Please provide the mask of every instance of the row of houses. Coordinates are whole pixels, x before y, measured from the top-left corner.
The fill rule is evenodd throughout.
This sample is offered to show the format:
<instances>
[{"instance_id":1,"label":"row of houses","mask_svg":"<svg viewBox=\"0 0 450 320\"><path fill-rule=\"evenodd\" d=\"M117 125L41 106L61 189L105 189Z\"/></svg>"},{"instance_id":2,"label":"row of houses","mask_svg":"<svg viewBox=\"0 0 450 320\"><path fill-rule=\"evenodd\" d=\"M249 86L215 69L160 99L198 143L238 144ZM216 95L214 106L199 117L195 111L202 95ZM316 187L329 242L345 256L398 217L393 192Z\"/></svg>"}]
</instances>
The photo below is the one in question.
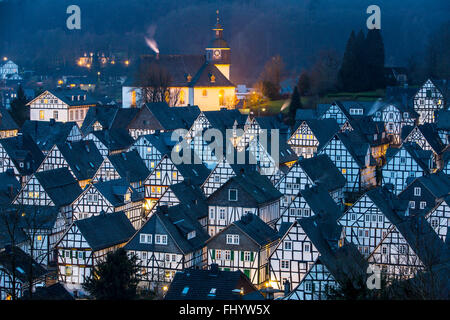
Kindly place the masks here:
<instances>
[{"instance_id":1,"label":"row of houses","mask_svg":"<svg viewBox=\"0 0 450 320\"><path fill-rule=\"evenodd\" d=\"M123 109L112 107L88 107L83 123L29 120L14 137L0 139L0 200L5 212L16 217L22 238L9 237L7 232L2 233L4 254L14 254L20 250L46 271L39 276L35 286L57 281L74 294L84 295L82 284L108 252L121 248L138 257L142 287L157 291L170 284L178 272L192 269L207 269L213 264L222 272L241 271L257 289L271 287L284 292L286 299L325 299L327 290L357 277L367 277L367 268L380 267L389 279L413 277L418 271L446 265L449 210L448 146L444 121L403 126L399 141L390 138L384 122L354 111L360 102L338 102L328 105L323 117L303 119L300 111L296 125L290 128L278 117L246 117L236 110L201 111L195 106L170 108L164 103L145 104L141 109ZM212 128L220 132L224 148L216 149L211 146L206 130ZM0 286L4 299L12 297L10 285L5 279ZM190 158L190 162L177 162L177 156ZM440 111L438 119L445 119L446 111ZM373 109L385 104L378 102L369 107ZM5 266L4 278L12 272Z\"/></svg>"}]
</instances>

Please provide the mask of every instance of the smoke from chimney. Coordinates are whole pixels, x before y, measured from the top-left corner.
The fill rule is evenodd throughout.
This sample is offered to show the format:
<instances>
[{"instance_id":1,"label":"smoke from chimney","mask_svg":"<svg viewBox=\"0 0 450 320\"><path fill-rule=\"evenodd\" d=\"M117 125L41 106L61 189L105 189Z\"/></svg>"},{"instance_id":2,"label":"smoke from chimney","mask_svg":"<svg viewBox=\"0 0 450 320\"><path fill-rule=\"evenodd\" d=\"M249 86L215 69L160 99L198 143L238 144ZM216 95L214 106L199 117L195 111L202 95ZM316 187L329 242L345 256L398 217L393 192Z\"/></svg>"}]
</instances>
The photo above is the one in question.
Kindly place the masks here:
<instances>
[{"instance_id":1,"label":"smoke from chimney","mask_svg":"<svg viewBox=\"0 0 450 320\"><path fill-rule=\"evenodd\" d=\"M149 27L147 31L147 36L144 37L146 43L149 47L151 49L157 54L157 59L159 56L159 51L158 46L154 38L155 33L156 29L156 26L153 25Z\"/></svg>"}]
</instances>

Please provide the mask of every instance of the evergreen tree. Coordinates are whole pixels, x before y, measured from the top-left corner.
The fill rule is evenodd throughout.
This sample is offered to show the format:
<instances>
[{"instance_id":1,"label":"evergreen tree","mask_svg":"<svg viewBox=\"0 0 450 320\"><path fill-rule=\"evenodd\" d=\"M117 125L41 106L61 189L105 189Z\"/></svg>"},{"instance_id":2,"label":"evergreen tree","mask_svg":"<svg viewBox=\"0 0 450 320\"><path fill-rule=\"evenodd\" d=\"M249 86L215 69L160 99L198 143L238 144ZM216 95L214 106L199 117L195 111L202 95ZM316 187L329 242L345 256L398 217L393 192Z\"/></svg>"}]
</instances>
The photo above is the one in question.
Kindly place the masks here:
<instances>
[{"instance_id":1,"label":"evergreen tree","mask_svg":"<svg viewBox=\"0 0 450 320\"><path fill-rule=\"evenodd\" d=\"M369 89L369 80L370 76L369 71L367 65L367 59L365 45L366 47L366 38L363 31L361 29L357 35L355 39L355 46L356 62L354 70L355 74L354 76L355 78L354 86L349 90L353 92L358 92L365 91Z\"/></svg>"},{"instance_id":2,"label":"evergreen tree","mask_svg":"<svg viewBox=\"0 0 450 320\"><path fill-rule=\"evenodd\" d=\"M136 265L137 257L135 256L129 257L124 249L120 247L117 251L108 253L105 261L102 262L95 267L90 277L85 279L83 287L91 296L99 300L128 300L136 298L136 288L139 280L137 275L139 268L137 264Z\"/></svg>"},{"instance_id":3,"label":"evergreen tree","mask_svg":"<svg viewBox=\"0 0 450 320\"><path fill-rule=\"evenodd\" d=\"M309 94L311 90L311 81L309 76L307 72L303 71L300 76L298 82L297 86L299 91L299 93L301 96L305 96Z\"/></svg>"},{"instance_id":4,"label":"evergreen tree","mask_svg":"<svg viewBox=\"0 0 450 320\"><path fill-rule=\"evenodd\" d=\"M365 52L364 57L366 61L367 66L366 66L369 77L368 89L372 90L385 87L384 67L385 61L385 57L384 46L382 37L380 29L373 29L368 31L366 39L366 44L364 47Z\"/></svg>"},{"instance_id":5,"label":"evergreen tree","mask_svg":"<svg viewBox=\"0 0 450 320\"><path fill-rule=\"evenodd\" d=\"M15 122L21 127L26 120L29 119L29 111L27 105L26 107L27 99L23 89L21 85L19 85L16 98L12 100L11 105L11 114Z\"/></svg>"},{"instance_id":6,"label":"evergreen tree","mask_svg":"<svg viewBox=\"0 0 450 320\"><path fill-rule=\"evenodd\" d=\"M356 80L354 76L355 72L354 70L356 66L357 62L356 57L356 50L355 45L356 37L354 31L352 31L346 45L346 47L342 62L341 67L338 73L338 82L337 87L341 90L347 91L355 85Z\"/></svg>"},{"instance_id":7,"label":"evergreen tree","mask_svg":"<svg viewBox=\"0 0 450 320\"><path fill-rule=\"evenodd\" d=\"M303 108L301 101L301 99L297 85L296 87L295 85L294 89L289 106L289 114L288 119L290 124L292 125L295 123L296 111Z\"/></svg>"}]
</instances>

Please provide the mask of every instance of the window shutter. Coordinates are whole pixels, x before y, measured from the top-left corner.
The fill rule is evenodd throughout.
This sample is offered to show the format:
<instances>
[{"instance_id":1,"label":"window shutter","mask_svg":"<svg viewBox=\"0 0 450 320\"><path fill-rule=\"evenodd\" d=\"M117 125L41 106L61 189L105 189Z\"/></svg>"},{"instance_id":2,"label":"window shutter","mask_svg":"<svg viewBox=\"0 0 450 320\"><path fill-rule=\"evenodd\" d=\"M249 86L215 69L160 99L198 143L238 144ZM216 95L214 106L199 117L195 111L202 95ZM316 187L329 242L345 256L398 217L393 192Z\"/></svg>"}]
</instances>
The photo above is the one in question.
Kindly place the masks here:
<instances>
[{"instance_id":1,"label":"window shutter","mask_svg":"<svg viewBox=\"0 0 450 320\"><path fill-rule=\"evenodd\" d=\"M231 259L233 262L234 258L234 252L235 251L231 250Z\"/></svg>"},{"instance_id":2,"label":"window shutter","mask_svg":"<svg viewBox=\"0 0 450 320\"><path fill-rule=\"evenodd\" d=\"M72 258L73 257L73 253L71 249L70 254L70 258Z\"/></svg>"},{"instance_id":3,"label":"window shutter","mask_svg":"<svg viewBox=\"0 0 450 320\"><path fill-rule=\"evenodd\" d=\"M251 252L251 258L250 256L251 261L254 261L254 254L255 253Z\"/></svg>"},{"instance_id":4,"label":"window shutter","mask_svg":"<svg viewBox=\"0 0 450 320\"><path fill-rule=\"evenodd\" d=\"M241 261L244 261L244 253L245 252L241 251Z\"/></svg>"},{"instance_id":5,"label":"window shutter","mask_svg":"<svg viewBox=\"0 0 450 320\"><path fill-rule=\"evenodd\" d=\"M211 252L211 257L214 261L215 257L215 250L214 248Z\"/></svg>"},{"instance_id":6,"label":"window shutter","mask_svg":"<svg viewBox=\"0 0 450 320\"><path fill-rule=\"evenodd\" d=\"M87 252L83 251L83 259L86 259L86 253Z\"/></svg>"}]
</instances>

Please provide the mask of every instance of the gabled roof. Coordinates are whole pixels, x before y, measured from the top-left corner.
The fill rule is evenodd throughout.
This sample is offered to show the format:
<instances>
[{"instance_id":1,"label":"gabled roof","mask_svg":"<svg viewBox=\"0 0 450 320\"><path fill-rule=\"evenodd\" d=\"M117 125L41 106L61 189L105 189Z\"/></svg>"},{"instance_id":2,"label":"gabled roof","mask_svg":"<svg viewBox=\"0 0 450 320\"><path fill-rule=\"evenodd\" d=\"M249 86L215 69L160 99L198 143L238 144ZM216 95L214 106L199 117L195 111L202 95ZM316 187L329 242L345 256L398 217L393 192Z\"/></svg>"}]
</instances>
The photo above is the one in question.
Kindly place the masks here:
<instances>
[{"instance_id":1,"label":"gabled roof","mask_svg":"<svg viewBox=\"0 0 450 320\"><path fill-rule=\"evenodd\" d=\"M408 205L409 201L401 199L392 192L391 192L387 186L382 186L370 190L365 193L373 202L376 206L389 220L392 224L399 216L404 216L408 210Z\"/></svg>"},{"instance_id":2,"label":"gabled roof","mask_svg":"<svg viewBox=\"0 0 450 320\"><path fill-rule=\"evenodd\" d=\"M334 136L337 136L342 143L343 143L347 150L354 159L360 168L364 168L366 164L365 159L370 147L370 145L365 138L363 138L360 134L355 131L348 131L344 132L339 132ZM373 163L373 159L371 155L371 163Z\"/></svg>"},{"instance_id":3,"label":"gabled roof","mask_svg":"<svg viewBox=\"0 0 450 320\"><path fill-rule=\"evenodd\" d=\"M309 128L310 128L319 143L318 148L319 152L327 142L339 131L339 127L335 119L320 119L322 120L314 119L310 119L306 120L297 121L293 132L293 134L304 121Z\"/></svg>"},{"instance_id":4,"label":"gabled roof","mask_svg":"<svg viewBox=\"0 0 450 320\"><path fill-rule=\"evenodd\" d=\"M445 145L439 135L436 123L425 123L418 126L404 126L402 129L402 140L405 140L414 129L416 128L421 132L423 136L435 153L439 154L445 149Z\"/></svg>"},{"instance_id":5,"label":"gabled roof","mask_svg":"<svg viewBox=\"0 0 450 320\"><path fill-rule=\"evenodd\" d=\"M222 192L227 188L230 183L235 183L239 185L256 203L260 205L274 201L281 198L282 194L277 190L266 176L262 175L256 171L246 172L237 174L229 179L226 183L216 190L210 197L217 193Z\"/></svg>"},{"instance_id":6,"label":"gabled roof","mask_svg":"<svg viewBox=\"0 0 450 320\"><path fill-rule=\"evenodd\" d=\"M101 143L107 147L109 151L112 151L128 149L134 142L134 139L129 135L128 131L122 128L115 129L107 129L95 131L92 132L93 135L100 140Z\"/></svg>"},{"instance_id":7,"label":"gabled roof","mask_svg":"<svg viewBox=\"0 0 450 320\"><path fill-rule=\"evenodd\" d=\"M99 215L84 219L75 221L74 223L84 238L88 243L92 250L96 251L117 245L128 241L132 237L135 232L135 230L130 222L124 213L121 211L107 214L103 213Z\"/></svg>"},{"instance_id":8,"label":"gabled roof","mask_svg":"<svg viewBox=\"0 0 450 320\"><path fill-rule=\"evenodd\" d=\"M29 105L37 99L39 99L41 95L45 94L48 92L61 100L69 106L80 106L95 105L96 101L91 97L89 95L87 92L80 89L65 89L58 88L46 91L26 104ZM74 100L72 100L72 96L75 96ZM81 99L77 101L79 95ZM83 98L86 97L86 99Z\"/></svg>"},{"instance_id":9,"label":"gabled roof","mask_svg":"<svg viewBox=\"0 0 450 320\"><path fill-rule=\"evenodd\" d=\"M44 155L36 144L30 136L26 134L19 134L18 136L2 139L0 139L0 145L4 148L6 152L13 162L20 175L29 175L35 172L44 159ZM22 168L19 163L24 163ZM26 163L30 163L30 167L27 166Z\"/></svg>"},{"instance_id":10,"label":"gabled roof","mask_svg":"<svg viewBox=\"0 0 450 320\"><path fill-rule=\"evenodd\" d=\"M140 136L138 139L144 138L148 141L150 145L154 147L160 152L162 156L164 155L168 155L171 153L172 149L175 145L179 143L178 141L172 140L172 132L156 132L158 133Z\"/></svg>"},{"instance_id":11,"label":"gabled roof","mask_svg":"<svg viewBox=\"0 0 450 320\"><path fill-rule=\"evenodd\" d=\"M314 216L296 220L300 225L319 252L320 255L316 263L323 263L336 280L342 284L348 281L356 281L365 275L368 266L367 262L358 250L354 244L345 242L343 246L339 247L339 242L342 232L342 226L338 225L334 219L326 218L319 216Z\"/></svg>"},{"instance_id":12,"label":"gabled roof","mask_svg":"<svg viewBox=\"0 0 450 320\"><path fill-rule=\"evenodd\" d=\"M93 185L101 194L103 196L115 207L124 205L125 201L125 194L131 189L131 193L138 193L130 185L125 179L117 179L115 180L101 181L96 183Z\"/></svg>"},{"instance_id":13,"label":"gabled roof","mask_svg":"<svg viewBox=\"0 0 450 320\"><path fill-rule=\"evenodd\" d=\"M266 223L253 213L247 213L242 216L241 219L232 223L242 231L260 246L262 247L280 238L280 236L277 231L268 226Z\"/></svg>"},{"instance_id":14,"label":"gabled roof","mask_svg":"<svg viewBox=\"0 0 450 320\"><path fill-rule=\"evenodd\" d=\"M191 163L182 163L178 164L174 163L175 166L182 176L183 176L184 180L189 179L191 184L198 185L202 185L209 175L211 171L205 166L194 152L193 150L190 150L192 154L191 158Z\"/></svg>"},{"instance_id":15,"label":"gabled roof","mask_svg":"<svg viewBox=\"0 0 450 320\"><path fill-rule=\"evenodd\" d=\"M13 247L9 246L4 249L0 250L0 265L10 274L15 274L16 278L23 282L28 281L30 269L31 265L32 271L33 281L43 276L48 272L41 266L29 255L17 247L11 248Z\"/></svg>"},{"instance_id":16,"label":"gabled roof","mask_svg":"<svg viewBox=\"0 0 450 320\"><path fill-rule=\"evenodd\" d=\"M180 202L182 204L188 208L191 212L191 216L195 217L197 219L202 218L206 216L208 210L206 202L206 197L204 194L202 189L197 185L192 184L184 180L179 183L171 185L169 188L173 192Z\"/></svg>"},{"instance_id":17,"label":"gabled roof","mask_svg":"<svg viewBox=\"0 0 450 320\"><path fill-rule=\"evenodd\" d=\"M245 299L245 294L254 293L258 294L252 297L256 299L264 299L251 282L240 270L234 271L221 271L212 266L210 270L200 269L187 269L176 273L165 296L165 300L241 300L240 289L245 286L243 299ZM186 295L182 293L184 289L188 287Z\"/></svg>"},{"instance_id":18,"label":"gabled roof","mask_svg":"<svg viewBox=\"0 0 450 320\"><path fill-rule=\"evenodd\" d=\"M36 143L41 150L45 151L49 151L56 144L65 143L72 129L78 125L74 122L67 122L45 121L37 121L26 120L24 124L21 129L22 133L30 135Z\"/></svg>"},{"instance_id":19,"label":"gabled roof","mask_svg":"<svg viewBox=\"0 0 450 320\"><path fill-rule=\"evenodd\" d=\"M397 86L388 86L385 91L385 95L384 100L374 104L374 108L368 113L371 115L389 105L393 105L402 112L407 112L414 117L418 117L417 113L414 109L414 97L419 89L413 87Z\"/></svg>"},{"instance_id":20,"label":"gabled roof","mask_svg":"<svg viewBox=\"0 0 450 320\"><path fill-rule=\"evenodd\" d=\"M329 157L329 156L325 154L321 154L311 158L299 159L299 164L303 170L314 183L323 186L326 190L330 191L334 191L345 186L346 182L345 178Z\"/></svg>"},{"instance_id":21,"label":"gabled roof","mask_svg":"<svg viewBox=\"0 0 450 320\"><path fill-rule=\"evenodd\" d=\"M429 173L430 171L430 167L429 163L433 153L429 150L423 150L417 143L413 142L404 142L400 148L395 148L389 147L386 152L386 157L387 163L391 159L403 148L414 160L421 167L424 172Z\"/></svg>"},{"instance_id":22,"label":"gabled roof","mask_svg":"<svg viewBox=\"0 0 450 320\"><path fill-rule=\"evenodd\" d=\"M56 206L63 206L71 204L82 192L82 190L79 185L72 175L67 167L62 168L38 172L35 173L35 176L50 198Z\"/></svg>"},{"instance_id":23,"label":"gabled roof","mask_svg":"<svg viewBox=\"0 0 450 320\"><path fill-rule=\"evenodd\" d=\"M182 204L178 205L169 207L166 206L158 207L154 215L151 216L142 227L130 240L125 246L125 250L156 251L160 250L158 245L153 242L149 244L147 243L140 243L139 233L155 233L155 224L158 220L163 226L167 232L169 237L174 241L179 250L185 254L190 253L203 247L205 242L209 237L198 221L189 208ZM195 231L195 237L187 240L187 236L191 231Z\"/></svg>"},{"instance_id":24,"label":"gabled roof","mask_svg":"<svg viewBox=\"0 0 450 320\"><path fill-rule=\"evenodd\" d=\"M132 183L142 181L146 179L150 173L144 162L137 151L133 150L134 151L125 152L108 156L108 158L116 170L119 174L121 178L127 179Z\"/></svg>"},{"instance_id":25,"label":"gabled roof","mask_svg":"<svg viewBox=\"0 0 450 320\"><path fill-rule=\"evenodd\" d=\"M59 300L57 301L66 300L75 300L75 299L66 289L61 283L58 282L56 283L46 287L37 287L31 298L33 300ZM29 299L29 297L22 297L25 299Z\"/></svg>"},{"instance_id":26,"label":"gabled roof","mask_svg":"<svg viewBox=\"0 0 450 320\"><path fill-rule=\"evenodd\" d=\"M445 100L449 99L450 95L450 80L446 79L430 79L437 88L442 94Z\"/></svg>"},{"instance_id":27,"label":"gabled roof","mask_svg":"<svg viewBox=\"0 0 450 320\"><path fill-rule=\"evenodd\" d=\"M97 106L95 107L90 107L84 119L83 123L81 127L81 132L85 135L93 131L93 125L97 122L105 129L126 128L136 115L140 109L132 108L123 108L106 106Z\"/></svg>"},{"instance_id":28,"label":"gabled roof","mask_svg":"<svg viewBox=\"0 0 450 320\"><path fill-rule=\"evenodd\" d=\"M203 113L210 123L212 128L220 130L228 129L232 129L236 121L237 128L243 128L247 118L245 115L241 114L239 110L235 109L231 110L226 109L222 109L217 111L204 111Z\"/></svg>"},{"instance_id":29,"label":"gabled roof","mask_svg":"<svg viewBox=\"0 0 450 320\"><path fill-rule=\"evenodd\" d=\"M0 174L0 205L5 205L10 204L21 189L21 185L15 176L13 170L8 170Z\"/></svg>"},{"instance_id":30,"label":"gabled roof","mask_svg":"<svg viewBox=\"0 0 450 320\"><path fill-rule=\"evenodd\" d=\"M73 142L68 142L61 144L57 144L57 147L68 164L70 166L71 170L76 177L78 181L86 180L92 178L96 173L103 162L103 158L95 144L92 140L85 140L81 141Z\"/></svg>"},{"instance_id":31,"label":"gabled roof","mask_svg":"<svg viewBox=\"0 0 450 320\"><path fill-rule=\"evenodd\" d=\"M436 126L438 130L445 130L450 131L450 110L440 110L440 111L436 113Z\"/></svg>"},{"instance_id":32,"label":"gabled roof","mask_svg":"<svg viewBox=\"0 0 450 320\"><path fill-rule=\"evenodd\" d=\"M341 209L337 206L336 202L333 200L328 192L324 187L319 185L320 186L306 186L305 189L301 190L300 193L316 216L317 214L323 217L332 219L336 220L340 217L342 213Z\"/></svg>"},{"instance_id":33,"label":"gabled roof","mask_svg":"<svg viewBox=\"0 0 450 320\"><path fill-rule=\"evenodd\" d=\"M235 85L228 80L214 65L209 63L204 55L160 55L156 56L152 55L143 55L141 58L141 64L146 65L150 68L153 66L157 66L168 72L171 78L171 82L170 85L176 87L196 87L194 86L222 87L227 86L234 87ZM213 74L215 78L214 82L210 81ZM139 85L138 83L134 82L134 86Z\"/></svg>"},{"instance_id":34,"label":"gabled roof","mask_svg":"<svg viewBox=\"0 0 450 320\"><path fill-rule=\"evenodd\" d=\"M447 196L450 192L450 176L441 171L435 173L416 178L415 181L418 181L420 183L432 193L435 198L441 198Z\"/></svg>"},{"instance_id":35,"label":"gabled roof","mask_svg":"<svg viewBox=\"0 0 450 320\"><path fill-rule=\"evenodd\" d=\"M0 131L9 130L19 130L19 127L13 119L9 111L2 107L0 107Z\"/></svg>"}]
</instances>

